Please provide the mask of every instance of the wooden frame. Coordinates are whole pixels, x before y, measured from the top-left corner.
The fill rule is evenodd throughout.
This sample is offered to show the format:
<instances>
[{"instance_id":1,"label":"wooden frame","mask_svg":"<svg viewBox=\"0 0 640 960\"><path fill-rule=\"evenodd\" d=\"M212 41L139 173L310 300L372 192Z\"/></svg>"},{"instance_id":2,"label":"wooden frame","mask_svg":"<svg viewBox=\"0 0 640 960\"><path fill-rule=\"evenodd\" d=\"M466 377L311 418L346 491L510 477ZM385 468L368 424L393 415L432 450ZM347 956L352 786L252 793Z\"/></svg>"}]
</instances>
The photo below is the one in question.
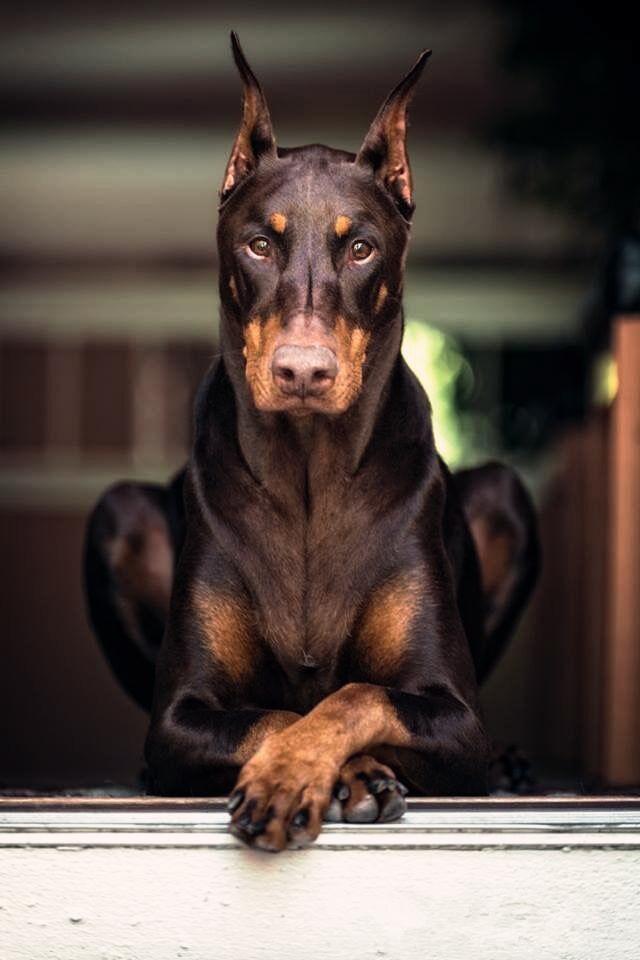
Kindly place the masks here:
<instances>
[{"instance_id":1,"label":"wooden frame","mask_svg":"<svg viewBox=\"0 0 640 960\"><path fill-rule=\"evenodd\" d=\"M618 391L614 404L609 456L610 539L609 543L608 612L604 667L604 699L602 768L606 782L617 784L640 784L640 516L638 511L640 502L640 315L618 317L614 326L614 350L618 379Z\"/></svg>"}]
</instances>

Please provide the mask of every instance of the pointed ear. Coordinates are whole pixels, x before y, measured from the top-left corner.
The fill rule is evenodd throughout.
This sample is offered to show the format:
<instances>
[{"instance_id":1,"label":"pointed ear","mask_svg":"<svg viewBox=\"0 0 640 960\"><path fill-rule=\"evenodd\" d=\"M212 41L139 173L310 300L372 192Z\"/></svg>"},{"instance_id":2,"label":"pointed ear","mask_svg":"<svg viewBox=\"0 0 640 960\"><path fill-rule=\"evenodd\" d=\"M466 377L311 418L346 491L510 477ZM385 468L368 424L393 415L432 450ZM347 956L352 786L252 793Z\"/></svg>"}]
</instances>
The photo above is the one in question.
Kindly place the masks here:
<instances>
[{"instance_id":1,"label":"pointed ear","mask_svg":"<svg viewBox=\"0 0 640 960\"><path fill-rule=\"evenodd\" d=\"M414 208L411 174L407 151L407 110L417 82L432 51L426 50L421 53L413 67L393 90L382 105L367 134L356 159L356 163L373 169L375 176L391 194L404 218L410 221Z\"/></svg>"},{"instance_id":2,"label":"pointed ear","mask_svg":"<svg viewBox=\"0 0 640 960\"><path fill-rule=\"evenodd\" d=\"M238 184L255 170L262 156L277 154L268 107L261 86L252 71L244 55L236 33L231 32L231 43L233 56L243 82L242 121L226 169L220 194L220 202L225 201Z\"/></svg>"}]
</instances>

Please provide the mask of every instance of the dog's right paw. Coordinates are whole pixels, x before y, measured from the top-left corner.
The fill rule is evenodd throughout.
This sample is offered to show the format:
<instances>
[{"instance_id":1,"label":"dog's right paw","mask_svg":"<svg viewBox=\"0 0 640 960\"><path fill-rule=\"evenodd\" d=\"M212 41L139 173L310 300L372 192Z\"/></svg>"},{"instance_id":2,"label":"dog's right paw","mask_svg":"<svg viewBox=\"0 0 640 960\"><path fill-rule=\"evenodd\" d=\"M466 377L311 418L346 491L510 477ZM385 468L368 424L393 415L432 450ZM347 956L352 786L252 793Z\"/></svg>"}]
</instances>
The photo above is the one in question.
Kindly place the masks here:
<instances>
[{"instance_id":1,"label":"dog's right paw","mask_svg":"<svg viewBox=\"0 0 640 960\"><path fill-rule=\"evenodd\" d=\"M394 772L387 766L368 755L355 755L341 769L339 778L334 787L332 801L324 817L325 821L358 823L389 822L399 819L406 810L406 801L407 789L396 777Z\"/></svg>"}]
</instances>

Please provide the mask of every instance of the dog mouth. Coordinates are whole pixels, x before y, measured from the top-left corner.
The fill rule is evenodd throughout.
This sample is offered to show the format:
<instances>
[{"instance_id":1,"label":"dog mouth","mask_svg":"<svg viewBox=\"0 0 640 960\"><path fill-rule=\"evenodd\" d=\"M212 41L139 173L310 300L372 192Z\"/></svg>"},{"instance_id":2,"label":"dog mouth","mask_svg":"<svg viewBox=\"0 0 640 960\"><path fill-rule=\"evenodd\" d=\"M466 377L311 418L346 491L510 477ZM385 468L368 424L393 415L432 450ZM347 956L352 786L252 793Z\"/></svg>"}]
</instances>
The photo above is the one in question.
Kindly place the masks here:
<instances>
[{"instance_id":1,"label":"dog mouth","mask_svg":"<svg viewBox=\"0 0 640 960\"><path fill-rule=\"evenodd\" d=\"M302 389L295 392L284 391L273 384L263 385L254 381L249 380L250 391L254 405L258 411L269 413L285 413L297 418L301 418L315 414L322 414L330 416L342 415L351 405L358 394L354 389L338 393L333 387L321 395L315 395Z\"/></svg>"},{"instance_id":2,"label":"dog mouth","mask_svg":"<svg viewBox=\"0 0 640 960\"><path fill-rule=\"evenodd\" d=\"M300 397L285 397L280 400L277 400L271 408L271 412L283 412L297 418L303 418L315 414L336 415L344 411L334 408L334 405L329 402L308 396L302 396Z\"/></svg>"}]
</instances>

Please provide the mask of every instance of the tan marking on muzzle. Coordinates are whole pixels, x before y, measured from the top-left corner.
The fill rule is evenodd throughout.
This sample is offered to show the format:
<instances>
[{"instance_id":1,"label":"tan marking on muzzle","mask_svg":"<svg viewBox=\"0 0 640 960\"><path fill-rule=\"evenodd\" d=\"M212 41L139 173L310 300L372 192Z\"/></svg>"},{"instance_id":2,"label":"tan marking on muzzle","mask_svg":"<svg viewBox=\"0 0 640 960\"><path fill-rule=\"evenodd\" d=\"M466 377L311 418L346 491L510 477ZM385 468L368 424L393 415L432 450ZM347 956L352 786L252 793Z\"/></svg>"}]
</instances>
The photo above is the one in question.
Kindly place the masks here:
<instances>
[{"instance_id":1,"label":"tan marking on muzzle","mask_svg":"<svg viewBox=\"0 0 640 960\"><path fill-rule=\"evenodd\" d=\"M339 215L336 219L334 225L334 230L337 237L343 237L350 230L352 223L351 218L345 215Z\"/></svg>"},{"instance_id":2,"label":"tan marking on muzzle","mask_svg":"<svg viewBox=\"0 0 640 960\"><path fill-rule=\"evenodd\" d=\"M257 319L252 320L243 331L245 345L242 351L246 361L245 370L246 379L250 387L255 405L260 409L268 409L272 407L274 400L271 364L276 339L281 330L280 315L270 315L263 324Z\"/></svg>"},{"instance_id":3,"label":"tan marking on muzzle","mask_svg":"<svg viewBox=\"0 0 640 960\"><path fill-rule=\"evenodd\" d=\"M366 359L366 351L370 338L370 334L359 327L349 328L344 317L339 316L335 326L335 334L337 342L337 355L339 368L332 394L332 405L336 412L342 412L347 409L358 395L362 386L363 374L363 365Z\"/></svg>"},{"instance_id":4,"label":"tan marking on muzzle","mask_svg":"<svg viewBox=\"0 0 640 960\"><path fill-rule=\"evenodd\" d=\"M274 231L280 234L283 234L287 225L287 218L282 212L274 212L269 219L270 224Z\"/></svg>"},{"instance_id":5,"label":"tan marking on muzzle","mask_svg":"<svg viewBox=\"0 0 640 960\"><path fill-rule=\"evenodd\" d=\"M386 301L388 294L388 289L385 283L382 282L379 288L374 309L374 311L376 314L380 312L384 305Z\"/></svg>"}]
</instances>

